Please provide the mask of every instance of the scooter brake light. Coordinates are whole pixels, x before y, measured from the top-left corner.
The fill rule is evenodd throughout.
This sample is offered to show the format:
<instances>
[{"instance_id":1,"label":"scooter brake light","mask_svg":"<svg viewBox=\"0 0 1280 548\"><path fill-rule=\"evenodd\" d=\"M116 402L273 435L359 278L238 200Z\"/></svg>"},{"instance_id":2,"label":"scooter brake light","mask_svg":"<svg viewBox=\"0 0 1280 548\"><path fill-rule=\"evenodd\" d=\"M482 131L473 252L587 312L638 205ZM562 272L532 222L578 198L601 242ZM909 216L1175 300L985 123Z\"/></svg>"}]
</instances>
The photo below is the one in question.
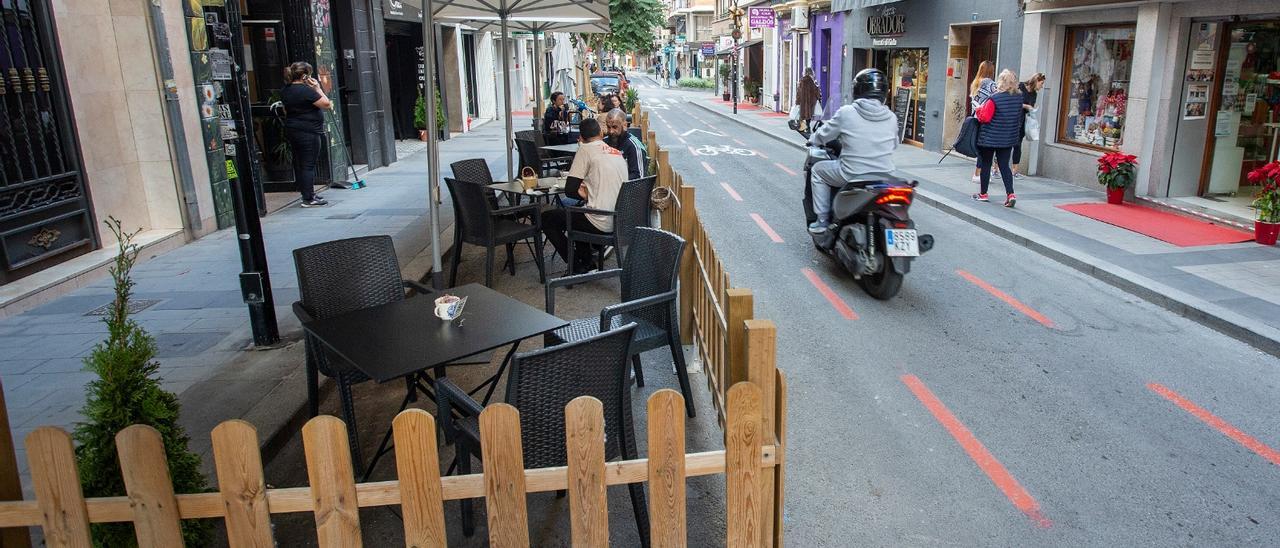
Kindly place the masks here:
<instances>
[{"instance_id":1,"label":"scooter brake light","mask_svg":"<svg viewBox=\"0 0 1280 548\"><path fill-rule=\"evenodd\" d=\"M907 187L893 187L885 190L876 200L876 204L882 204L899 203L910 204L914 193L914 189Z\"/></svg>"}]
</instances>

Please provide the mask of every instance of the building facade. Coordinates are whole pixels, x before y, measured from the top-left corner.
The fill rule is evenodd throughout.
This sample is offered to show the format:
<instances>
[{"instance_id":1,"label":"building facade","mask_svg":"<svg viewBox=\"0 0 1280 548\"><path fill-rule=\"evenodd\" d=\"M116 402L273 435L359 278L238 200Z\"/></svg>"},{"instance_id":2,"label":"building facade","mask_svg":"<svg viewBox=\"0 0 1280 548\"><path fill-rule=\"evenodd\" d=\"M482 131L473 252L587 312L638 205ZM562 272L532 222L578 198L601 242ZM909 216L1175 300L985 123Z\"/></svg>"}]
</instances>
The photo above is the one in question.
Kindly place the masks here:
<instances>
[{"instance_id":1,"label":"building facade","mask_svg":"<svg viewBox=\"0 0 1280 548\"><path fill-rule=\"evenodd\" d=\"M969 87L980 63L989 60L1000 70L1008 68L1020 74L1023 34L1020 7L1017 3L974 0L902 0L859 9L857 1L835 0L832 9L845 15L844 22L841 83L840 92L843 103L851 100L850 79L860 70L871 67L884 71L893 83L891 103L900 116L903 142L935 151L949 148L969 110Z\"/></svg>"},{"instance_id":2,"label":"building facade","mask_svg":"<svg viewBox=\"0 0 1280 548\"><path fill-rule=\"evenodd\" d=\"M1229 0L1131 3L1080 1L1027 1L1023 46L1023 69L1045 71L1050 87L1041 106L1043 138L1033 147L1032 166L1036 173L1093 187L1096 158L1109 151L1122 151L1140 157L1136 195L1197 209L1222 217L1248 221L1254 215L1247 207L1254 189L1244 178L1247 171L1276 159L1280 149L1280 6L1272 1Z\"/></svg>"}]
</instances>

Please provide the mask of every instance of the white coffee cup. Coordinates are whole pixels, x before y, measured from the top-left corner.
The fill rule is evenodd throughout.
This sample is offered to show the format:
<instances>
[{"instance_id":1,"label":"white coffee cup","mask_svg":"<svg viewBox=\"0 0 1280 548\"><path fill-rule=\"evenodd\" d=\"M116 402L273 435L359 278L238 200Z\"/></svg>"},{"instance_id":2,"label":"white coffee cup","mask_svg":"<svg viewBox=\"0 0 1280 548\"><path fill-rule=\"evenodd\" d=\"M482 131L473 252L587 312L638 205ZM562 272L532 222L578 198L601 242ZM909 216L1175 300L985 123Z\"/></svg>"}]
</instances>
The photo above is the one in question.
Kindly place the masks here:
<instances>
[{"instance_id":1,"label":"white coffee cup","mask_svg":"<svg viewBox=\"0 0 1280 548\"><path fill-rule=\"evenodd\" d=\"M443 320L450 321L456 318L459 311L456 306L457 302L460 300L457 296L449 295L445 295L435 299L434 315Z\"/></svg>"}]
</instances>

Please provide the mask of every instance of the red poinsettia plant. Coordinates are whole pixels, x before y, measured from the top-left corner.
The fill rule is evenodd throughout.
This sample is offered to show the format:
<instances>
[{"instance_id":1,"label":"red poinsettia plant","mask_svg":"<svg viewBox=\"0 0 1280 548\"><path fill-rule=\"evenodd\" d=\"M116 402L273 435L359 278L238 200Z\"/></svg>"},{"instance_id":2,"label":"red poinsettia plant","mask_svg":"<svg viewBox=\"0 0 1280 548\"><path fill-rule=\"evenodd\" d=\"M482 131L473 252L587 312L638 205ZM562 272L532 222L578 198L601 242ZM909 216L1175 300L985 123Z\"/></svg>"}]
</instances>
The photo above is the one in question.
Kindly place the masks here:
<instances>
[{"instance_id":1,"label":"red poinsettia plant","mask_svg":"<svg viewBox=\"0 0 1280 548\"><path fill-rule=\"evenodd\" d=\"M1261 187L1255 195L1252 204L1254 209L1258 210L1258 220L1267 223L1280 223L1280 162L1270 162L1247 173L1247 179L1250 183Z\"/></svg>"},{"instance_id":2,"label":"red poinsettia plant","mask_svg":"<svg viewBox=\"0 0 1280 548\"><path fill-rule=\"evenodd\" d=\"M1109 188L1124 188L1133 183L1136 174L1137 156L1116 152L1111 152L1098 159L1098 179L1099 183Z\"/></svg>"}]
</instances>

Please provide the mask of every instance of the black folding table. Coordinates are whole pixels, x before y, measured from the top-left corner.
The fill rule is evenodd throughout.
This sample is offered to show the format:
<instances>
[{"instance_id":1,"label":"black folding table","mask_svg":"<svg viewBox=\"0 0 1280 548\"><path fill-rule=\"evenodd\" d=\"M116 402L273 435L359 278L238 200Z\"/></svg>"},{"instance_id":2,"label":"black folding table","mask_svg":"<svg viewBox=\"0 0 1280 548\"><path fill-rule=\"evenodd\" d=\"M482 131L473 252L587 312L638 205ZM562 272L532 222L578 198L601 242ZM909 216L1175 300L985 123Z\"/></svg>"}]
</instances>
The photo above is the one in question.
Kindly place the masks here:
<instances>
[{"instance_id":1,"label":"black folding table","mask_svg":"<svg viewBox=\"0 0 1280 548\"><path fill-rule=\"evenodd\" d=\"M468 298L461 317L452 321L441 320L434 315L434 295L420 296L304 323L302 327L335 354L375 381L381 383L408 377L413 383L401 405L401 411L414 399L416 389L433 395L434 379L427 373L434 369L437 377L445 375L445 366L454 361L509 345L510 349L494 375L472 390L471 395L488 388L482 403L487 403L521 341L566 326L568 322L479 284L469 284L445 290L449 294ZM391 433L389 428L378 450L366 469L366 479L381 456L387 452Z\"/></svg>"}]
</instances>

